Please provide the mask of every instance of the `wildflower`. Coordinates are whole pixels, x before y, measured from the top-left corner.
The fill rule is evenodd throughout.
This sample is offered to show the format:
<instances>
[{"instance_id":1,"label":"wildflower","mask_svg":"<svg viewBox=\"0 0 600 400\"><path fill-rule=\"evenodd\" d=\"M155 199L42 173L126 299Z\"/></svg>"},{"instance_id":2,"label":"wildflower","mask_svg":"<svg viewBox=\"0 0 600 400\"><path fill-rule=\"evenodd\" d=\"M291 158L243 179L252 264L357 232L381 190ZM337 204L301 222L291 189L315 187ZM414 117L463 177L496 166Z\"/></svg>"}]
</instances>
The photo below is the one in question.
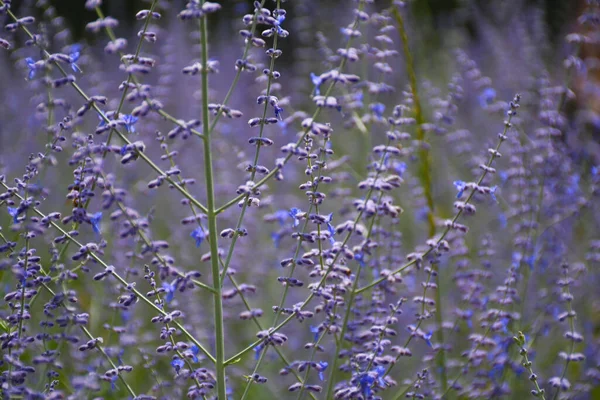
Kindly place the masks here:
<instances>
[{"instance_id":1,"label":"wildflower","mask_svg":"<svg viewBox=\"0 0 600 400\"><path fill-rule=\"evenodd\" d=\"M427 334L423 336L423 338L428 346L433 348L431 340L433 332L430 330Z\"/></svg>"},{"instance_id":2,"label":"wildflower","mask_svg":"<svg viewBox=\"0 0 600 400\"><path fill-rule=\"evenodd\" d=\"M171 361L171 365L175 370L178 375L179 373L179 372L184 366L185 365L183 360L179 358L176 357Z\"/></svg>"},{"instance_id":3,"label":"wildflower","mask_svg":"<svg viewBox=\"0 0 600 400\"><path fill-rule=\"evenodd\" d=\"M133 125L138 121L138 118L128 114L124 116L123 119L125 122L125 126L128 133L135 133L135 129Z\"/></svg>"},{"instance_id":4,"label":"wildflower","mask_svg":"<svg viewBox=\"0 0 600 400\"><path fill-rule=\"evenodd\" d=\"M394 171L401 177L402 177L407 168L407 166L405 162L398 162L394 163Z\"/></svg>"},{"instance_id":5,"label":"wildflower","mask_svg":"<svg viewBox=\"0 0 600 400\"><path fill-rule=\"evenodd\" d=\"M383 378L385 374L386 370L385 367L381 366L377 366L374 370L377 374L378 383L381 387L385 387L386 385L385 381Z\"/></svg>"},{"instance_id":6,"label":"wildflower","mask_svg":"<svg viewBox=\"0 0 600 400\"><path fill-rule=\"evenodd\" d=\"M202 227L198 227L189 235L196 240L196 247L200 247L201 243L202 243L206 236L206 235Z\"/></svg>"},{"instance_id":7,"label":"wildflower","mask_svg":"<svg viewBox=\"0 0 600 400\"><path fill-rule=\"evenodd\" d=\"M284 110L283 108L276 105L274 108L275 115L278 120L281 121L282 121L282 113Z\"/></svg>"},{"instance_id":8,"label":"wildflower","mask_svg":"<svg viewBox=\"0 0 600 400\"><path fill-rule=\"evenodd\" d=\"M293 227L297 227L299 225L300 221L297 215L301 212L300 209L294 207L290 209L289 214L293 219Z\"/></svg>"},{"instance_id":9,"label":"wildflower","mask_svg":"<svg viewBox=\"0 0 600 400\"><path fill-rule=\"evenodd\" d=\"M20 214L20 210L17 208L9 207L7 208L9 215L13 217L13 223L15 223L15 225L18 221L18 215Z\"/></svg>"},{"instance_id":10,"label":"wildflower","mask_svg":"<svg viewBox=\"0 0 600 400\"><path fill-rule=\"evenodd\" d=\"M278 221L281 227L282 226L286 223L285 222L286 218L290 215L288 211L284 210L277 210L273 215L274 219Z\"/></svg>"},{"instance_id":11,"label":"wildflower","mask_svg":"<svg viewBox=\"0 0 600 400\"><path fill-rule=\"evenodd\" d=\"M311 80L313 84L315 87L313 92L315 96L319 96L320 94L320 87L323 82L323 81L320 75L315 75L315 74L311 72L310 74Z\"/></svg>"},{"instance_id":12,"label":"wildflower","mask_svg":"<svg viewBox=\"0 0 600 400\"><path fill-rule=\"evenodd\" d=\"M360 252L355 254L354 259L360 263L358 264L362 267L365 267L366 265L366 264L364 260L364 253L362 252Z\"/></svg>"},{"instance_id":13,"label":"wildflower","mask_svg":"<svg viewBox=\"0 0 600 400\"><path fill-rule=\"evenodd\" d=\"M375 378L371 375L367 373L360 378L359 383L361 387L362 394L366 397L369 398L371 395L371 387L375 381Z\"/></svg>"},{"instance_id":14,"label":"wildflower","mask_svg":"<svg viewBox=\"0 0 600 400\"><path fill-rule=\"evenodd\" d=\"M281 14L277 16L275 24L275 26L277 30L278 35L282 36L286 36L286 34L282 28L281 29L281 24L282 24L286 17L286 15L282 13Z\"/></svg>"},{"instance_id":15,"label":"wildflower","mask_svg":"<svg viewBox=\"0 0 600 400\"><path fill-rule=\"evenodd\" d=\"M480 94L479 99L479 103L481 107L485 109L486 108L495 101L496 95L496 91L492 88L487 88Z\"/></svg>"},{"instance_id":16,"label":"wildflower","mask_svg":"<svg viewBox=\"0 0 600 400\"><path fill-rule=\"evenodd\" d=\"M495 195L496 192L498 188L498 186L494 186L490 188L490 194L493 200L497 203L498 203L498 201Z\"/></svg>"},{"instance_id":17,"label":"wildflower","mask_svg":"<svg viewBox=\"0 0 600 400\"><path fill-rule=\"evenodd\" d=\"M327 225L328 231L330 234L330 235L329 239L331 244L333 245L335 241L333 237L335 234L335 229L331 223L332 222L333 214L334 213L330 213L325 221L326 221Z\"/></svg>"},{"instance_id":18,"label":"wildflower","mask_svg":"<svg viewBox=\"0 0 600 400\"><path fill-rule=\"evenodd\" d=\"M110 380L111 390L114 391L116 390L116 386L115 382L116 382L118 378L118 374L116 374L112 376Z\"/></svg>"},{"instance_id":19,"label":"wildflower","mask_svg":"<svg viewBox=\"0 0 600 400\"><path fill-rule=\"evenodd\" d=\"M379 366L368 372L363 374L359 381L361 388L362 393L365 397L369 398L372 393L371 389L376 380L379 386L384 387L386 386L385 380L383 378L385 374L385 367Z\"/></svg>"},{"instance_id":20,"label":"wildflower","mask_svg":"<svg viewBox=\"0 0 600 400\"><path fill-rule=\"evenodd\" d=\"M31 58L29 57L25 59L26 63L29 70L28 77L29 80L33 79L35 75L37 67L36 68L35 61Z\"/></svg>"},{"instance_id":21,"label":"wildflower","mask_svg":"<svg viewBox=\"0 0 600 400\"><path fill-rule=\"evenodd\" d=\"M282 238L282 235L278 232L275 232L271 233L271 238L273 241L274 245L276 249L278 248Z\"/></svg>"},{"instance_id":22,"label":"wildflower","mask_svg":"<svg viewBox=\"0 0 600 400\"><path fill-rule=\"evenodd\" d=\"M263 343L258 345L254 347L255 356L255 360L258 360L260 357L260 353L264 347Z\"/></svg>"},{"instance_id":23,"label":"wildflower","mask_svg":"<svg viewBox=\"0 0 600 400\"><path fill-rule=\"evenodd\" d=\"M453 184L457 190L458 192L456 198L461 198L466 188L466 183L460 180L456 180L458 181L454 181Z\"/></svg>"},{"instance_id":24,"label":"wildflower","mask_svg":"<svg viewBox=\"0 0 600 400\"><path fill-rule=\"evenodd\" d=\"M93 230L96 234L100 234L100 224L102 216L102 212L100 211L93 214L90 219L90 222L92 226Z\"/></svg>"},{"instance_id":25,"label":"wildflower","mask_svg":"<svg viewBox=\"0 0 600 400\"><path fill-rule=\"evenodd\" d=\"M381 103L374 103L370 105L370 108L371 110L378 120L380 120L383 118L383 114L385 110L385 105Z\"/></svg>"},{"instance_id":26,"label":"wildflower","mask_svg":"<svg viewBox=\"0 0 600 400\"><path fill-rule=\"evenodd\" d=\"M324 361L320 361L317 365L316 370L317 368L319 378L322 382L324 379L324 373L323 373L328 366L328 363Z\"/></svg>"},{"instance_id":27,"label":"wildflower","mask_svg":"<svg viewBox=\"0 0 600 400\"><path fill-rule=\"evenodd\" d=\"M177 288L176 285L163 282L162 287L165 291L166 295L165 300L167 303L171 302L174 296L175 292Z\"/></svg>"},{"instance_id":28,"label":"wildflower","mask_svg":"<svg viewBox=\"0 0 600 400\"><path fill-rule=\"evenodd\" d=\"M319 328L311 325L310 328L311 333L315 334L314 335L314 337L313 341L316 342L318 341L319 335Z\"/></svg>"},{"instance_id":29,"label":"wildflower","mask_svg":"<svg viewBox=\"0 0 600 400\"><path fill-rule=\"evenodd\" d=\"M70 64L73 71L78 72L82 72L81 70L76 63L79 59L80 57L81 45L77 44L75 44L71 46L71 50L69 54L70 60Z\"/></svg>"},{"instance_id":30,"label":"wildflower","mask_svg":"<svg viewBox=\"0 0 600 400\"><path fill-rule=\"evenodd\" d=\"M199 347L195 344L191 346L192 357L192 361L196 363L198 362L198 358L197 356L199 353Z\"/></svg>"}]
</instances>

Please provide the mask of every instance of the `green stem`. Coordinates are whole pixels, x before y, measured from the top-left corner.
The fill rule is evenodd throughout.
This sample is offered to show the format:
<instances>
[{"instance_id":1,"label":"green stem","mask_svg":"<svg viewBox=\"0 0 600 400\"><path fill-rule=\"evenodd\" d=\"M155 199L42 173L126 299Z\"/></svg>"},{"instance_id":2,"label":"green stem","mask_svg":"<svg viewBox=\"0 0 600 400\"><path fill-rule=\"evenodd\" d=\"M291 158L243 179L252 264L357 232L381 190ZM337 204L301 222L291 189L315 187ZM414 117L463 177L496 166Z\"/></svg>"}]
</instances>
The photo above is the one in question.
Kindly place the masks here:
<instances>
[{"instance_id":1,"label":"green stem","mask_svg":"<svg viewBox=\"0 0 600 400\"><path fill-rule=\"evenodd\" d=\"M227 400L226 387L224 335L222 292L220 277L218 246L217 219L215 204L215 194L211 148L211 135L209 131L209 120L208 97L209 93L208 82L208 44L207 19L205 15L199 21L201 37L201 61L202 65L201 80L202 102L202 125L205 144L204 149L205 178L206 182L208 227L213 285L215 292L213 297L214 303L215 346L216 350L215 360L217 396L219 400Z\"/></svg>"}]
</instances>

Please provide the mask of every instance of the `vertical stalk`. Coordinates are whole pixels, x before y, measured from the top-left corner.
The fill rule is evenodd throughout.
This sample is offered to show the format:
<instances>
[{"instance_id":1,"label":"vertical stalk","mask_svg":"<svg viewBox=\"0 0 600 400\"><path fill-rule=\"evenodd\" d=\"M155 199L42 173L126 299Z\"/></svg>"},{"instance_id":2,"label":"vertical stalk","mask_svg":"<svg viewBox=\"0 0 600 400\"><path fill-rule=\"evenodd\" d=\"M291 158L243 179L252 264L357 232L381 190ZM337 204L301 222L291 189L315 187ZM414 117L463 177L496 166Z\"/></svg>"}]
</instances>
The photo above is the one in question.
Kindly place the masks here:
<instances>
[{"instance_id":1,"label":"vertical stalk","mask_svg":"<svg viewBox=\"0 0 600 400\"><path fill-rule=\"evenodd\" d=\"M201 80L202 102L202 128L203 128L205 176L206 183L208 228L211 259L211 270L214 289L214 313L216 360L215 364L216 374L216 387L219 400L226 400L226 390L224 342L224 334L222 292L220 281L219 259L218 250L217 217L215 205L215 195L213 173L213 167L211 151L211 133L209 127L208 92L208 70L207 66L208 56L207 17L203 16L200 20L201 46L201 59L202 67Z\"/></svg>"},{"instance_id":2,"label":"vertical stalk","mask_svg":"<svg viewBox=\"0 0 600 400\"><path fill-rule=\"evenodd\" d=\"M431 187L432 183L431 172L431 156L428 149L424 146L426 143L426 137L422 125L425 121L422 110L418 94L417 81L413 60L402 16L396 7L393 7L393 14L396 21L403 45L403 50L405 57L406 66L409 77L411 91L413 98L415 118L417 123L416 128L417 138L422 144L418 152L420 163L418 175L428 206L428 213L427 213L429 236L431 238L435 237L436 229L434 215L434 202ZM436 310L435 315L437 328L436 335L436 339L441 347L436 357L438 373L439 374L443 391L446 392L447 388L447 380L446 363L444 346L443 319L440 271L437 268L437 273L434 278L437 286L435 292Z\"/></svg>"}]
</instances>

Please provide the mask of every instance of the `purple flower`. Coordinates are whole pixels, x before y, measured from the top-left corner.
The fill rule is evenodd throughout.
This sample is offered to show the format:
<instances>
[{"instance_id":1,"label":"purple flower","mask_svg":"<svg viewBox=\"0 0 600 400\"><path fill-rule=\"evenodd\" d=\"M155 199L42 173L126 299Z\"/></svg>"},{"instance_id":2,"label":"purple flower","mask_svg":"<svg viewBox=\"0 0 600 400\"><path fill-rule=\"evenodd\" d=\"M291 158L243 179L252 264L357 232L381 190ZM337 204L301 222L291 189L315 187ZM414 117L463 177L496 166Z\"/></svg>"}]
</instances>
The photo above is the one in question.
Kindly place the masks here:
<instances>
[{"instance_id":1,"label":"purple flower","mask_svg":"<svg viewBox=\"0 0 600 400\"><path fill-rule=\"evenodd\" d=\"M282 238L282 236L281 234L277 232L273 232L272 234L271 232L271 238L273 241L274 245L276 249L278 248Z\"/></svg>"},{"instance_id":2,"label":"purple flower","mask_svg":"<svg viewBox=\"0 0 600 400\"><path fill-rule=\"evenodd\" d=\"M274 108L274 110L276 118L282 121L282 113L284 110L283 108L276 105Z\"/></svg>"},{"instance_id":3,"label":"purple flower","mask_svg":"<svg viewBox=\"0 0 600 400\"><path fill-rule=\"evenodd\" d=\"M498 203L498 201L495 195L496 192L498 188L498 186L494 186L490 188L490 194L493 200L497 203Z\"/></svg>"},{"instance_id":4,"label":"purple flower","mask_svg":"<svg viewBox=\"0 0 600 400\"><path fill-rule=\"evenodd\" d=\"M127 132L131 133L135 133L135 129L133 125L138 121L138 118L128 114L126 114L123 118L124 122L125 120L125 125Z\"/></svg>"},{"instance_id":5,"label":"purple flower","mask_svg":"<svg viewBox=\"0 0 600 400\"><path fill-rule=\"evenodd\" d=\"M15 223L15 225L18 221L18 215L20 214L20 210L18 208L8 207L7 208L9 215L13 217L13 223Z\"/></svg>"},{"instance_id":6,"label":"purple flower","mask_svg":"<svg viewBox=\"0 0 600 400\"><path fill-rule=\"evenodd\" d=\"M281 24L282 24L286 17L283 13L276 17L276 19L275 26L277 30L278 35L282 35L285 36L285 32L284 34L282 27L281 29Z\"/></svg>"},{"instance_id":7,"label":"purple flower","mask_svg":"<svg viewBox=\"0 0 600 400\"><path fill-rule=\"evenodd\" d=\"M178 374L182 367L183 369L184 365L184 361L181 359L176 357L171 361L171 365L175 370L177 374Z\"/></svg>"},{"instance_id":8,"label":"purple flower","mask_svg":"<svg viewBox=\"0 0 600 400\"><path fill-rule=\"evenodd\" d=\"M260 353L264 347L263 343L258 345L254 347L255 356L255 360L258 360L260 357Z\"/></svg>"},{"instance_id":9,"label":"purple flower","mask_svg":"<svg viewBox=\"0 0 600 400\"><path fill-rule=\"evenodd\" d=\"M311 72L310 74L311 80L312 82L315 87L313 93L314 91L314 95L319 96L320 94L320 86L321 86L323 82L321 76L319 75L317 75Z\"/></svg>"},{"instance_id":10,"label":"purple flower","mask_svg":"<svg viewBox=\"0 0 600 400\"><path fill-rule=\"evenodd\" d=\"M100 211L95 213L91 216L90 221L93 230L96 234L100 234L100 224L102 216L102 212Z\"/></svg>"},{"instance_id":11,"label":"purple flower","mask_svg":"<svg viewBox=\"0 0 600 400\"><path fill-rule=\"evenodd\" d=\"M381 387L385 387L386 385L385 381L383 378L385 374L386 370L385 367L381 366L377 366L374 370L377 374L378 383Z\"/></svg>"},{"instance_id":12,"label":"purple flower","mask_svg":"<svg viewBox=\"0 0 600 400\"><path fill-rule=\"evenodd\" d=\"M423 338L428 346L432 348L433 347L432 344L431 340L433 332L430 330L427 334L423 336Z\"/></svg>"},{"instance_id":13,"label":"purple flower","mask_svg":"<svg viewBox=\"0 0 600 400\"><path fill-rule=\"evenodd\" d=\"M31 58L29 57L25 59L27 66L29 70L28 77L29 80L33 79L35 75L37 67L36 68L35 61Z\"/></svg>"},{"instance_id":14,"label":"purple flower","mask_svg":"<svg viewBox=\"0 0 600 400\"><path fill-rule=\"evenodd\" d=\"M166 294L165 301L168 303L172 301L174 297L175 292L177 288L176 285L163 282L162 284L162 288L164 289Z\"/></svg>"},{"instance_id":15,"label":"purple flower","mask_svg":"<svg viewBox=\"0 0 600 400\"><path fill-rule=\"evenodd\" d=\"M360 252L355 254L354 259L360 263L358 264L362 267L365 267L366 265L366 264L364 260L364 253L362 252Z\"/></svg>"},{"instance_id":16,"label":"purple flower","mask_svg":"<svg viewBox=\"0 0 600 400\"><path fill-rule=\"evenodd\" d=\"M328 363L324 361L320 361L317 365L316 369L318 370L318 375L320 380L323 381L324 381L324 373L323 373L328 366Z\"/></svg>"},{"instance_id":17,"label":"purple flower","mask_svg":"<svg viewBox=\"0 0 600 400\"><path fill-rule=\"evenodd\" d=\"M374 103L370 105L370 108L371 110L378 120L381 120L386 107L385 106L384 104L380 103Z\"/></svg>"},{"instance_id":18,"label":"purple flower","mask_svg":"<svg viewBox=\"0 0 600 400\"><path fill-rule=\"evenodd\" d=\"M453 182L453 184L458 192L456 198L461 198L466 188L466 183L461 180L457 180Z\"/></svg>"},{"instance_id":19,"label":"purple flower","mask_svg":"<svg viewBox=\"0 0 600 400\"><path fill-rule=\"evenodd\" d=\"M297 217L297 215L302 211L299 209L295 207L290 209L289 214L293 219L293 227L297 227L300 223L300 221Z\"/></svg>"},{"instance_id":20,"label":"purple flower","mask_svg":"<svg viewBox=\"0 0 600 400\"><path fill-rule=\"evenodd\" d=\"M479 103L481 107L485 109L486 108L495 101L496 95L496 91L492 88L487 88L480 94L479 99Z\"/></svg>"},{"instance_id":21,"label":"purple flower","mask_svg":"<svg viewBox=\"0 0 600 400\"><path fill-rule=\"evenodd\" d=\"M196 247L200 247L201 243L202 243L206 236L206 235L202 227L197 227L199 228L194 229L190 235L191 237L195 239L196 245Z\"/></svg>"},{"instance_id":22,"label":"purple flower","mask_svg":"<svg viewBox=\"0 0 600 400\"><path fill-rule=\"evenodd\" d=\"M315 334L314 335L314 339L312 340L316 343L318 341L319 335L319 328L311 325L310 328L311 333Z\"/></svg>"},{"instance_id":23,"label":"purple flower","mask_svg":"<svg viewBox=\"0 0 600 400\"><path fill-rule=\"evenodd\" d=\"M375 382L375 378L370 374L366 373L360 378L359 382L361 389L362 394L368 398L372 394L371 387Z\"/></svg>"},{"instance_id":24,"label":"purple flower","mask_svg":"<svg viewBox=\"0 0 600 400\"><path fill-rule=\"evenodd\" d=\"M192 361L195 363L199 362L198 361L198 357L197 356L199 353L199 347L195 344L191 346L192 357Z\"/></svg>"},{"instance_id":25,"label":"purple flower","mask_svg":"<svg viewBox=\"0 0 600 400\"><path fill-rule=\"evenodd\" d=\"M69 55L70 59L70 64L73 71L78 72L82 72L80 68L77 66L76 61L78 61L80 57L81 45L79 44L73 44L70 51Z\"/></svg>"}]
</instances>

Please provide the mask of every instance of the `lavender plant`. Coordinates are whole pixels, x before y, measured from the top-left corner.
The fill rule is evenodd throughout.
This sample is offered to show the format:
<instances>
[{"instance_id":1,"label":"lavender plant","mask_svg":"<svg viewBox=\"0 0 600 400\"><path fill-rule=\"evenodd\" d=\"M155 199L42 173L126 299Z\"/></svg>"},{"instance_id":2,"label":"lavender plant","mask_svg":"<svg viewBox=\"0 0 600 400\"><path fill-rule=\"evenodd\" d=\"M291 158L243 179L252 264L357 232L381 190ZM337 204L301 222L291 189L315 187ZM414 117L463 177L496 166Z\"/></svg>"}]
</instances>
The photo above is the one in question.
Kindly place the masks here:
<instances>
[{"instance_id":1,"label":"lavender plant","mask_svg":"<svg viewBox=\"0 0 600 400\"><path fill-rule=\"evenodd\" d=\"M599 2L587 0L558 52L546 36L543 9L500 2L490 7L505 20L500 28L482 16L475 2L466 1L456 13L473 17L482 41L472 40L457 26L449 26L440 51L427 48L425 27L418 22L417 2L342 1L343 9L327 2L268 0L237 4L229 16L218 2L191 0L181 10L177 4L150 0L135 15L135 33L107 14L101 0L86 0L86 33L77 41L51 1L0 1L1 34L0 181L0 392L3 399L161 398L226 399L458 399L495 398L590 399L600 396L598 265L600 261L598 111L594 77L597 70Z\"/></svg>"}]
</instances>

